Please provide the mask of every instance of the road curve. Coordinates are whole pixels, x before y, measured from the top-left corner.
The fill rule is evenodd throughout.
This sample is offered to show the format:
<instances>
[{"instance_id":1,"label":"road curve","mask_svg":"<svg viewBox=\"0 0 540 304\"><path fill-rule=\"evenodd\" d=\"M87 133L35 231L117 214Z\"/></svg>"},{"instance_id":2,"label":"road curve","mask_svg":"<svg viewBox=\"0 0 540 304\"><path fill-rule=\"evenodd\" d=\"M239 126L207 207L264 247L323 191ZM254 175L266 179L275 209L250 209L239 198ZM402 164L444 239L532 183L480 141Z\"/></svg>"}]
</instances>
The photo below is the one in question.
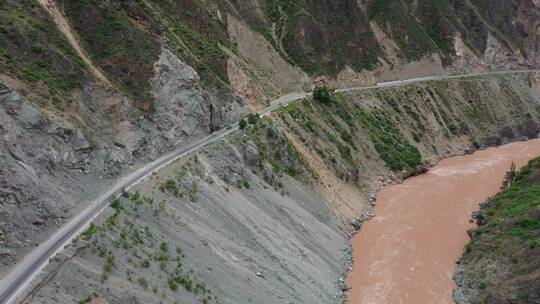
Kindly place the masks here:
<instances>
[{"instance_id":1,"label":"road curve","mask_svg":"<svg viewBox=\"0 0 540 304\"><path fill-rule=\"evenodd\" d=\"M0 304L8 304L12 303L48 263L51 259L85 229L97 217L109 206L109 198L125 189L129 189L156 171L181 157L194 151L229 134L239 128L238 123L234 123L227 128L187 145L179 148L151 162L122 178L111 187L94 200L89 202L88 207L55 232L49 239L35 248L20 261L0 282ZM339 89L335 92L348 92L408 85L420 82L500 74L506 74L540 72L540 69L530 70L499 71L461 75L430 76L394 81L382 82L371 86L355 87ZM291 102L311 96L311 92L300 92L285 95L272 101L269 106L257 112L263 116L268 115L276 109Z\"/></svg>"}]
</instances>

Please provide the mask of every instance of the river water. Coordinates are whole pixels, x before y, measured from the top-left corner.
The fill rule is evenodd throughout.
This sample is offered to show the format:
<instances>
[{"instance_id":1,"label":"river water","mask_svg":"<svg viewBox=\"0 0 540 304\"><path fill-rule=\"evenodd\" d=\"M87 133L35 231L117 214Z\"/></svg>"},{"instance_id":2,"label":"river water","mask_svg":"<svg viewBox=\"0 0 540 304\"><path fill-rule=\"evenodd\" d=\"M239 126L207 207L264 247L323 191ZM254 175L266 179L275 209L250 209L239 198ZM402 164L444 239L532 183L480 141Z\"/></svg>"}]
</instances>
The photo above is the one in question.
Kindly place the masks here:
<instances>
[{"instance_id":1,"label":"river water","mask_svg":"<svg viewBox=\"0 0 540 304\"><path fill-rule=\"evenodd\" d=\"M426 174L407 179L401 184L385 187L378 195L374 218L364 224L353 240L354 266L347 283L351 290L349 297L350 304L438 304L453 304L452 291L456 286L451 277L456 268L455 262L461 255L468 238L466 231L475 225L469 222L472 212L478 209L478 204L497 193L504 177L512 162L519 168L532 158L540 155L540 138L524 142L518 142L477 152L471 155L454 157L443 160Z\"/></svg>"}]
</instances>

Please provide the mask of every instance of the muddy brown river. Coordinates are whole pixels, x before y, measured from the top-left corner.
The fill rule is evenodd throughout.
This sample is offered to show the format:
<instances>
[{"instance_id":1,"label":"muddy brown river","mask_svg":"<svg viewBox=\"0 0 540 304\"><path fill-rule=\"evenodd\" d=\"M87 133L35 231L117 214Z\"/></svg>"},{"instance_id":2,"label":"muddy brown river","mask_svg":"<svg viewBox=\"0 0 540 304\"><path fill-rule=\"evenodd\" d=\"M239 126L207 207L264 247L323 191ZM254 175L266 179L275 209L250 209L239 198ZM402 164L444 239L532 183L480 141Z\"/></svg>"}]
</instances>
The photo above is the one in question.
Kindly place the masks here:
<instances>
[{"instance_id":1,"label":"muddy brown river","mask_svg":"<svg viewBox=\"0 0 540 304\"><path fill-rule=\"evenodd\" d=\"M404 183L385 187L378 195L374 218L363 225L360 231L353 240L354 267L346 283L352 288L349 297L350 304L438 304L453 304L452 291L456 286L451 277L456 268L455 262L461 255L468 238L466 231L474 226L469 222L472 212L478 209L477 205L498 192L505 174L513 160L518 168L534 157L540 155L540 138L524 142L518 142L477 152L471 155L454 157L443 160L426 174L408 179Z\"/></svg>"}]
</instances>

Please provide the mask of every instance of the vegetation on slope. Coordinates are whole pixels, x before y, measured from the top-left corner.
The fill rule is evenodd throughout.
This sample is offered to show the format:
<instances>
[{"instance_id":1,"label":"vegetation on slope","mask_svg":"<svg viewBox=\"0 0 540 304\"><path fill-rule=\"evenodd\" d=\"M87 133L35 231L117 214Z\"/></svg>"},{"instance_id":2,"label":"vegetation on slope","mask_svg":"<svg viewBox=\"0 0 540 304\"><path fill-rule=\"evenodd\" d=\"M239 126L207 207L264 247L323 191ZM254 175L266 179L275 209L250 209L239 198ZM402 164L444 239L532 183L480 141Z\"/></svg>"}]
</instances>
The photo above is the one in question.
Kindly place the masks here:
<instances>
[{"instance_id":1,"label":"vegetation on slope","mask_svg":"<svg viewBox=\"0 0 540 304\"><path fill-rule=\"evenodd\" d=\"M453 54L453 41L455 32L461 32L466 44L479 54L484 52L490 25L487 21L505 14L492 8L496 16L485 17L480 15L475 4L465 5L465 1L421 0L412 5L410 1L396 0L375 0L368 3L365 7L349 0L341 0L332 2L273 0L262 3L266 19L249 16L253 10L243 10L240 4L236 4L239 13L255 29L261 32L283 57L313 75L323 74L336 75L346 64L357 70L377 68L386 59L381 46L377 41L371 27L370 22L375 22L395 41L399 48L398 53L405 62L418 60L433 53L440 53L445 63L449 63ZM500 18L504 20L497 26L506 27L510 21ZM519 14L516 10L512 10L513 15ZM518 36L524 37L521 32Z\"/></svg>"},{"instance_id":2,"label":"vegetation on slope","mask_svg":"<svg viewBox=\"0 0 540 304\"><path fill-rule=\"evenodd\" d=\"M126 6L124 11L120 5L107 4L92 0L82 1L62 1L61 5L64 7L66 14L83 43L84 47L91 56L94 63L106 73L109 79L115 80L124 91L140 101L150 101L149 89L150 84L147 80L153 76L153 63L157 60L160 49L158 38L154 35L155 25L149 21L144 12L136 6ZM134 21L129 16L133 16Z\"/></svg>"},{"instance_id":3,"label":"vegetation on slope","mask_svg":"<svg viewBox=\"0 0 540 304\"><path fill-rule=\"evenodd\" d=\"M264 35L273 39L275 45L283 45L285 51L296 64L311 74L337 74L346 64L358 70L375 68L379 63L379 57L383 57L382 52L371 31L367 18L363 18L364 14L355 1L343 0L330 2L314 1L271 0L265 3L266 12L271 22L277 24L277 29L274 35ZM271 26L265 30L271 33Z\"/></svg>"},{"instance_id":4,"label":"vegetation on slope","mask_svg":"<svg viewBox=\"0 0 540 304\"><path fill-rule=\"evenodd\" d=\"M256 145L258 153L258 160L250 165L258 167L259 171L264 173L264 179L273 186L282 187L281 180L284 174L301 179L310 175L304 160L298 152L287 139L282 129L269 117L261 117L257 114L249 114L246 118L246 127L242 129L246 137L243 143L245 145L251 143ZM269 172L270 168L272 172Z\"/></svg>"},{"instance_id":5,"label":"vegetation on slope","mask_svg":"<svg viewBox=\"0 0 540 304\"><path fill-rule=\"evenodd\" d=\"M172 48L176 51L178 56L194 67L205 82L220 86L228 83L227 64L228 57L222 49L224 47L234 51L235 47L229 38L227 29L226 18L218 16L215 10L212 10L208 4L200 1L193 0L171 1L162 1L154 1L154 6L147 8L148 9L154 10L154 18L162 24L165 38Z\"/></svg>"},{"instance_id":6,"label":"vegetation on slope","mask_svg":"<svg viewBox=\"0 0 540 304\"><path fill-rule=\"evenodd\" d=\"M391 119L386 116L383 111L374 111L370 113L358 110L357 115L362 122L363 126L367 129L376 150L391 170L398 171L405 169L409 174L413 174L418 166L422 164L421 156L417 148L410 144L395 125Z\"/></svg>"},{"instance_id":7,"label":"vegetation on slope","mask_svg":"<svg viewBox=\"0 0 540 304\"><path fill-rule=\"evenodd\" d=\"M180 171L176 172L175 176L169 178L158 187L162 192L171 194L178 198L187 198L192 202L197 202L199 198L198 195L201 190L197 179L204 180L209 183L213 183L213 181L210 177L205 175L204 169L198 159L196 155L190 158L189 162L182 166Z\"/></svg>"},{"instance_id":8,"label":"vegetation on slope","mask_svg":"<svg viewBox=\"0 0 540 304\"><path fill-rule=\"evenodd\" d=\"M369 5L368 12L369 19L375 21L382 26L385 31L396 41L406 59L410 61L417 60L426 54L432 53L437 50L437 45L418 21L418 19L411 15L401 13L407 11L407 4L401 1L383 0L375 0Z\"/></svg>"},{"instance_id":9,"label":"vegetation on slope","mask_svg":"<svg viewBox=\"0 0 540 304\"><path fill-rule=\"evenodd\" d=\"M511 22L521 16L523 20L534 20L534 11L525 9L528 4L519 4L514 1L469 1L418 0L415 5L403 0L374 0L365 5L353 0L326 1L301 1L279 0L246 2L221 0L209 1L186 0L176 1L114 1L92 0L74 1L56 0L68 19L85 50L100 69L125 92L134 98L144 110L153 109L149 81L153 76L153 66L164 43L182 59L195 68L206 85L227 89L229 82L227 70L228 50L235 52L235 42L228 36L227 15L233 15L263 35L283 58L314 76L323 74L335 76L347 65L358 71L375 69L387 59L372 30L371 22L375 22L399 46L397 52L404 62L417 60L433 53L442 53L445 64L452 62L454 34L459 32L467 45L478 54L483 54L489 32L507 45L525 50L528 45L534 45L535 34ZM0 38L5 42L0 48L0 64L17 77L34 85L44 83L50 90L48 96L57 95L61 97L75 88L81 87L84 79L84 64L67 43L41 7L33 0L16 1L9 0L1 2L0 25Z\"/></svg>"},{"instance_id":10,"label":"vegetation on slope","mask_svg":"<svg viewBox=\"0 0 540 304\"><path fill-rule=\"evenodd\" d=\"M527 97L521 94L512 76L499 76L428 83L391 89L378 89L360 92L333 93L321 87L313 97L276 109L276 113L287 128L309 149L316 153L328 167L333 169L338 177L356 184L361 182L361 176L366 175L366 170L375 170L365 165L372 163L371 159L380 159L380 163L400 175L406 177L424 169L424 162L439 156L452 148L453 143L462 144L464 139L469 139L473 146L500 144L523 136L532 137L537 133L535 109L527 105Z\"/></svg>"},{"instance_id":11,"label":"vegetation on slope","mask_svg":"<svg viewBox=\"0 0 540 304\"><path fill-rule=\"evenodd\" d=\"M465 252L462 262L465 268L463 285L479 291L474 303L538 303L540 297L540 157L532 160L516 174L507 174L507 188L489 201L487 209L479 215L479 228L473 231L471 241L465 248Z\"/></svg>"},{"instance_id":12,"label":"vegetation on slope","mask_svg":"<svg viewBox=\"0 0 540 304\"><path fill-rule=\"evenodd\" d=\"M395 100L388 98L382 100L392 101L391 105L379 108L368 108L358 100L353 100L349 95L333 93L324 88L318 88L314 94L314 98L308 98L299 103L292 103L277 111L284 122L300 139L307 146L313 148L320 157L332 168L337 171L338 176L356 183L359 177L359 166L367 159L371 159L375 152L391 171L403 173L405 177L416 173L417 167L423 163L420 153L416 147L410 143L398 126L399 119L396 113L405 114ZM321 143L328 143L327 147Z\"/></svg>"},{"instance_id":13,"label":"vegetation on slope","mask_svg":"<svg viewBox=\"0 0 540 304\"><path fill-rule=\"evenodd\" d=\"M72 245L80 250L82 257L102 264L100 284L93 285L94 291L90 290L84 291L92 294L81 299L78 303L89 303L92 299L100 296L110 297L111 280L124 280L140 286L139 292L150 293L162 301L172 303L183 303L180 299L191 298L194 303L208 304L217 302L217 298L212 293L201 278L197 275L198 271L188 268L184 260L186 256L182 248L176 244L170 243L163 233L147 226L161 222L165 212L164 202L158 202L153 199L138 192L124 192L122 197L112 197L110 206L116 211L100 225L91 224ZM130 299L134 303L140 303L140 299L134 296ZM53 261L61 262L58 255Z\"/></svg>"},{"instance_id":14,"label":"vegetation on slope","mask_svg":"<svg viewBox=\"0 0 540 304\"><path fill-rule=\"evenodd\" d=\"M176 52L179 57L195 68L205 82L220 87L228 82L226 61L227 57L219 45L234 49L233 44L229 41L226 27L207 6L197 1L187 0L177 2L161 1L106 2L97 0L86 0L82 1L61 1L67 16L72 23L77 33L82 39L93 60L107 73L109 77L119 83L122 89L139 101L151 102L149 81L153 76L154 62L158 59L162 42L166 42L171 50Z\"/></svg>"},{"instance_id":15,"label":"vegetation on slope","mask_svg":"<svg viewBox=\"0 0 540 304\"><path fill-rule=\"evenodd\" d=\"M0 1L0 71L8 73L28 83L31 88L39 92L40 98L44 104L50 103L61 108L64 103L69 101L67 97L73 89L81 87L83 81L86 76L84 71L85 65L75 52L61 33L55 30L55 25L48 17L47 13L35 1Z\"/></svg>"}]
</instances>

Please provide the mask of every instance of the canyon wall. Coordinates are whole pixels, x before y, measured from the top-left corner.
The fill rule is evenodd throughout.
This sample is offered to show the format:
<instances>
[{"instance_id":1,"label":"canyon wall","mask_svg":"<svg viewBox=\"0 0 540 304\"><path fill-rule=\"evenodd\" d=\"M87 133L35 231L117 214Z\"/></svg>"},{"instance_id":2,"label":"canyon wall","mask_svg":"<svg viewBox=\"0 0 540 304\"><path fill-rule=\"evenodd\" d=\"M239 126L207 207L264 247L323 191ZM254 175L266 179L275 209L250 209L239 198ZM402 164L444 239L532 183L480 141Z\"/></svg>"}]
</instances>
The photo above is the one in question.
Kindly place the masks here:
<instances>
[{"instance_id":1,"label":"canyon wall","mask_svg":"<svg viewBox=\"0 0 540 304\"><path fill-rule=\"evenodd\" d=\"M538 7L535 1L415 1L363 1L343 0L331 3L275 1L98 1L8 0L0 3L0 160L0 274L9 270L20 258L86 206L86 202L124 174L170 150L192 142L234 122L247 113L266 106L271 99L289 93L310 90L317 84L325 83L340 88L394 79L427 75L538 67ZM219 170L210 164L208 170L222 171L220 179L236 166L257 173L253 183L269 186L268 201L278 202L282 192L290 193L297 217L311 220L309 228L330 236L330 253L307 246L320 240L316 235L305 236L300 228L292 238L305 237L300 252L310 252L314 259L292 265L284 282L289 287L302 281L313 265L324 264L325 280L318 289L305 284L298 292L283 293L284 298L298 296L331 298L340 292L336 280L345 269L346 236L337 227L348 230L351 219L370 217L369 194L383 185L422 170L422 166L445 156L462 152L465 148L536 136L538 75L520 76L499 76L430 83L390 90L337 94L331 106L304 101L279 110L273 117L276 131L261 131L263 138L277 132L284 146L302 159L302 179L291 168L278 166L275 151L262 157L267 142L252 137L248 142L233 142L234 167ZM274 209L258 213L261 222L287 219ZM406 11L405 18L394 18L391 12ZM81 297L66 290L65 299ZM223 297L238 300L239 293ZM310 200L314 207L301 207ZM166 197L157 203L170 204ZM278 189L294 186L296 191ZM295 227L303 223L294 218ZM340 256L328 261L327 256Z\"/></svg>"},{"instance_id":2,"label":"canyon wall","mask_svg":"<svg viewBox=\"0 0 540 304\"><path fill-rule=\"evenodd\" d=\"M349 239L353 230L372 215L371 195L385 184L400 182L402 178L420 172L443 157L469 152L476 148L535 137L538 131L540 100L534 89L535 73L469 78L387 89L335 94L329 104L309 99L287 105L265 118L251 117L247 127L164 168L111 203L112 208L71 245L54 259L39 280L45 283L33 286L26 299L47 303L70 302L91 299L113 303L174 302L178 299L192 303L281 303L298 302L339 303L343 302L343 279L351 262Z\"/></svg>"}]
</instances>

